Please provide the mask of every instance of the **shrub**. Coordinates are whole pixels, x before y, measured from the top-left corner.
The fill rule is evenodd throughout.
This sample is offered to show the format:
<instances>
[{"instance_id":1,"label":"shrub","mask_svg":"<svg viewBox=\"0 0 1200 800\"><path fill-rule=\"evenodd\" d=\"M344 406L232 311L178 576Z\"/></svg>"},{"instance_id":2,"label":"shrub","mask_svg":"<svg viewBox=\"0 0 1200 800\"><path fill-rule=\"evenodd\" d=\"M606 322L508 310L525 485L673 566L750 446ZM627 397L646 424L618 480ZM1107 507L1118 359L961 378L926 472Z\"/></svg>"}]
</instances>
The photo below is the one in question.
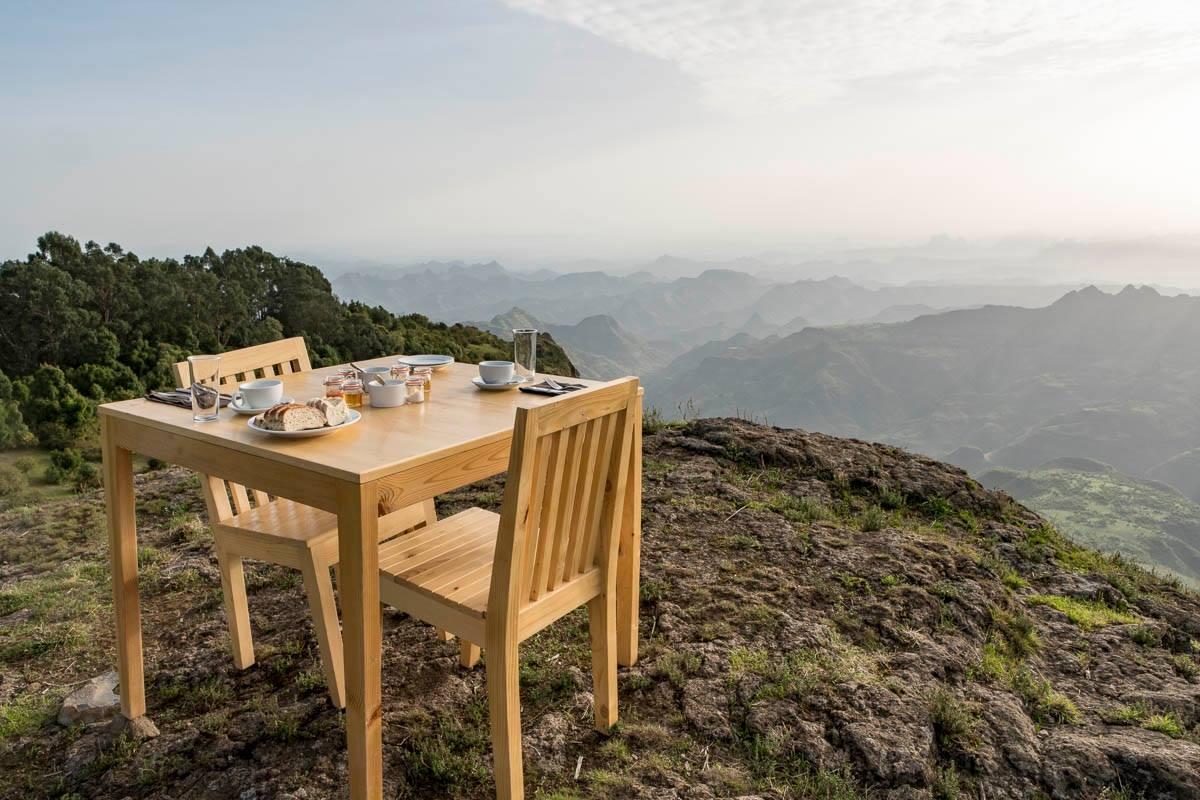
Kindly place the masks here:
<instances>
[{"instance_id":1,"label":"shrub","mask_svg":"<svg viewBox=\"0 0 1200 800\"><path fill-rule=\"evenodd\" d=\"M931 700L930 715L936 741L940 749L946 753L965 753L971 750L976 740L975 731L979 718L971 706L944 688L939 688L934 694Z\"/></svg>"},{"instance_id":2,"label":"shrub","mask_svg":"<svg viewBox=\"0 0 1200 800\"><path fill-rule=\"evenodd\" d=\"M73 484L76 491L81 492L96 488L99 488L101 482L98 470L93 464L85 462L77 468L73 474Z\"/></svg>"},{"instance_id":3,"label":"shrub","mask_svg":"<svg viewBox=\"0 0 1200 800\"><path fill-rule=\"evenodd\" d=\"M84 461L82 454L76 449L72 448L67 448L50 453L50 464L61 469L64 473L68 474L76 470Z\"/></svg>"},{"instance_id":4,"label":"shrub","mask_svg":"<svg viewBox=\"0 0 1200 800\"><path fill-rule=\"evenodd\" d=\"M10 499L20 494L27 486L27 479L23 473L13 466L2 464L0 468L0 499Z\"/></svg>"},{"instance_id":5,"label":"shrub","mask_svg":"<svg viewBox=\"0 0 1200 800\"><path fill-rule=\"evenodd\" d=\"M859 521L860 529L865 532L870 532L882 530L888 524L889 516L885 510L877 505L873 505L864 510L861 515Z\"/></svg>"},{"instance_id":6,"label":"shrub","mask_svg":"<svg viewBox=\"0 0 1200 800\"><path fill-rule=\"evenodd\" d=\"M20 472L27 475L31 473L36 466L37 462L32 458L28 456L22 456L15 460L14 465Z\"/></svg>"}]
</instances>

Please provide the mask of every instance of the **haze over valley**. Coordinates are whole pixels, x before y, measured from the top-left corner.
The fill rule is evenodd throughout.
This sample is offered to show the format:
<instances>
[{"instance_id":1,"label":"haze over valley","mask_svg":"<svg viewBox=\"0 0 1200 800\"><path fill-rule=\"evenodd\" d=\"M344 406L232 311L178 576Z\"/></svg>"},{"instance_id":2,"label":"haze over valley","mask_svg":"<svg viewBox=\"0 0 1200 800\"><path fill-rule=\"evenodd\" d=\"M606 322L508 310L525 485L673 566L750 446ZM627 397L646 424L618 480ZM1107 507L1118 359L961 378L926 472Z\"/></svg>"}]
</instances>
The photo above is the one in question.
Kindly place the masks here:
<instances>
[{"instance_id":1,"label":"haze over valley","mask_svg":"<svg viewBox=\"0 0 1200 800\"><path fill-rule=\"evenodd\" d=\"M1029 488L1044 479L1087 481L1086 506L1056 520L1073 535L1200 583L1200 351L1200 300L1174 287L1084 283L857 281L839 275L789 279L763 261L701 262L667 256L623 272L512 271L497 263L425 263L398 269L342 273L333 283L340 297L382 304L394 313L419 312L441 321L467 321L504 338L517 326L549 331L584 376L606 378L638 373L647 389L647 403L665 417L743 416L778 425L890 443L955 463L993 486L1021 487L1026 502L1053 515L1054 493ZM1118 504L1139 509L1116 532L1101 521L1119 512ZM1137 492L1117 492L1115 486L1142 486Z\"/></svg>"}]
</instances>

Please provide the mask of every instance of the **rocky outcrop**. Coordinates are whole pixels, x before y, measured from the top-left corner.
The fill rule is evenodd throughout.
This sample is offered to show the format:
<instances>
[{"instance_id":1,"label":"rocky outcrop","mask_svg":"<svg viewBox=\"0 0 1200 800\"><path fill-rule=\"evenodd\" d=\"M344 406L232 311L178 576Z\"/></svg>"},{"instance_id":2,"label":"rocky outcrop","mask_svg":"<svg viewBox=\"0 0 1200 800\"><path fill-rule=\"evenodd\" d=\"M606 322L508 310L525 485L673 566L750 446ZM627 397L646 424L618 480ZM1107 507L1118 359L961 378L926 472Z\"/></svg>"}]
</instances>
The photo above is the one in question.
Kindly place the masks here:
<instances>
[{"instance_id":1,"label":"rocky outcrop","mask_svg":"<svg viewBox=\"0 0 1200 800\"><path fill-rule=\"evenodd\" d=\"M1200 602L1195 595L1118 559L1078 548L1005 494L988 491L955 467L890 447L730 419L649 428L645 436L640 660L619 673L620 728L608 737L593 731L586 614L567 617L521 645L521 688L527 788L530 796L696 800L745 797L784 800L813 797L909 799L1066 800L1200 798ZM290 570L246 562L258 664L241 672L231 665L213 555L199 521L204 505L187 473L166 470L138 476L140 546L154 549L156 563L142 576L147 702L159 730L118 720L111 727L46 724L9 739L0 750L0 770L14 777L0 797L227 797L335 798L345 794L345 752L340 713L329 707L300 582ZM459 669L455 646L403 614L386 611L383 624L383 706L385 794L403 798L492 798L484 671ZM6 705L53 688L24 677L63 668L60 653L0 675ZM439 514L499 504L503 483L496 479L439 498ZM99 516L101 498L94 495L44 507L47 537L56 536L88 507ZM0 517L0 528L33 537L16 513ZM103 564L102 536L76 556ZM111 643L99 638L87 651L100 660Z\"/></svg>"}]
</instances>

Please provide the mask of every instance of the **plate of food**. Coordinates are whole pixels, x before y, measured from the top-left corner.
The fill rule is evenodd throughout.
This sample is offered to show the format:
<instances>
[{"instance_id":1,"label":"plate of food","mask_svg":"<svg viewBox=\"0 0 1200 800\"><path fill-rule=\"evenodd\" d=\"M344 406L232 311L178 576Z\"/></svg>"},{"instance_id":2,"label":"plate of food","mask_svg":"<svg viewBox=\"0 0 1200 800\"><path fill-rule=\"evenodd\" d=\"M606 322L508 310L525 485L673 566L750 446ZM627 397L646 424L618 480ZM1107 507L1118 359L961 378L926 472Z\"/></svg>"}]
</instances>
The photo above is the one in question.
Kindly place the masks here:
<instances>
[{"instance_id":1,"label":"plate of food","mask_svg":"<svg viewBox=\"0 0 1200 800\"><path fill-rule=\"evenodd\" d=\"M236 413L240 415L256 415L265 412L276 405L293 403L293 397L283 397L276 403L269 406L254 408L243 404L242 398L236 397L227 405Z\"/></svg>"},{"instance_id":2,"label":"plate of food","mask_svg":"<svg viewBox=\"0 0 1200 800\"><path fill-rule=\"evenodd\" d=\"M294 403L280 403L247 421L248 427L265 434L290 438L305 438L325 435L357 423L361 418L360 412L348 408L342 398L313 398L304 404Z\"/></svg>"},{"instance_id":3,"label":"plate of food","mask_svg":"<svg viewBox=\"0 0 1200 800\"><path fill-rule=\"evenodd\" d=\"M454 363L455 359L451 356L446 355L428 354L402 356L398 358L399 363L402 363L414 368L419 367L429 367L436 371L440 370Z\"/></svg>"}]
</instances>

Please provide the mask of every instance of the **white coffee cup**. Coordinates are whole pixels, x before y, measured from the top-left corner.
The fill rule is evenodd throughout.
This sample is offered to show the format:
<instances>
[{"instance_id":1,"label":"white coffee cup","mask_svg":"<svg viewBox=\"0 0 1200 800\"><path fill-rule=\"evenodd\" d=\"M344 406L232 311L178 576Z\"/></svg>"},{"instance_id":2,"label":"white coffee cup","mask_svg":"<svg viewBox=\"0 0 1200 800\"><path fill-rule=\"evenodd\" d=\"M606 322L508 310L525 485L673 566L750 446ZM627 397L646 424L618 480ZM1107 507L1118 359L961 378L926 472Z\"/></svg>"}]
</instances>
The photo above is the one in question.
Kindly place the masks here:
<instances>
[{"instance_id":1,"label":"white coffee cup","mask_svg":"<svg viewBox=\"0 0 1200 800\"><path fill-rule=\"evenodd\" d=\"M239 391L235 399L243 406L254 409L261 409L268 408L276 404L282 399L283 389L282 381L275 379L259 379L239 384Z\"/></svg>"},{"instance_id":2,"label":"white coffee cup","mask_svg":"<svg viewBox=\"0 0 1200 800\"><path fill-rule=\"evenodd\" d=\"M495 360L480 362L478 366L480 378L485 384L504 384L512 381L514 373L514 365L512 361Z\"/></svg>"}]
</instances>

